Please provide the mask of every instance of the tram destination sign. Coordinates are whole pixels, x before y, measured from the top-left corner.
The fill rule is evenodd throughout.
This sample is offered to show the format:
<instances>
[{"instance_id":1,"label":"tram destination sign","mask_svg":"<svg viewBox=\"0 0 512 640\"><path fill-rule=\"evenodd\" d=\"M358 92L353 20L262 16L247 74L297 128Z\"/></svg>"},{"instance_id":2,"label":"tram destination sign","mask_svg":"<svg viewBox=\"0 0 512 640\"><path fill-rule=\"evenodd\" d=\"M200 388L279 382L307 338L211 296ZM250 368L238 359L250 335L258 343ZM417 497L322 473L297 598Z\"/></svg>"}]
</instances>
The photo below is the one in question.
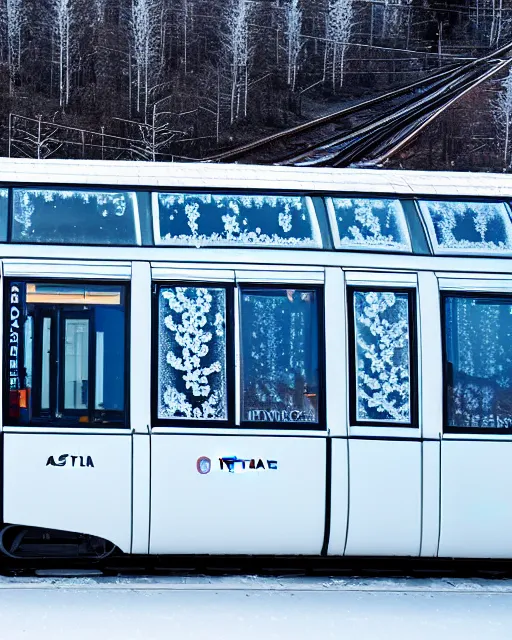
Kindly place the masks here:
<instances>
[{"instance_id":1,"label":"tram destination sign","mask_svg":"<svg viewBox=\"0 0 512 640\"><path fill-rule=\"evenodd\" d=\"M10 303L9 320L10 324L9 331L9 386L10 390L17 390L19 387L19 353L20 347L19 343L20 333L20 326L21 306L20 287L18 284L12 283L10 287Z\"/></svg>"}]
</instances>

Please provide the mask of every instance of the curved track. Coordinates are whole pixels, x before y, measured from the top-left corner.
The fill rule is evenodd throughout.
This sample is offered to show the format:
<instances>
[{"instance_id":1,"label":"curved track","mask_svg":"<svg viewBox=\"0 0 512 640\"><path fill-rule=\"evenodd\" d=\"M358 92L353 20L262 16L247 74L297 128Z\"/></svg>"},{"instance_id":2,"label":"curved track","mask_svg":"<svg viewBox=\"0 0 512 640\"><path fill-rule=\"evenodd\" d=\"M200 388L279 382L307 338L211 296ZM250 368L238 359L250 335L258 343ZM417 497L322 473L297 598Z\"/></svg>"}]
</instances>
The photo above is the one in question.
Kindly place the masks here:
<instances>
[{"instance_id":1,"label":"curved track","mask_svg":"<svg viewBox=\"0 0 512 640\"><path fill-rule=\"evenodd\" d=\"M410 140L430 122L449 106L472 89L498 72L511 62L510 58L502 59L512 51L512 42L483 57L432 75L419 81L369 100L353 105L329 115L208 158L211 162L256 161L291 166L328 166L341 167L358 163L362 166L379 165ZM361 122L351 128L339 131L340 126L350 115Z\"/></svg>"}]
</instances>

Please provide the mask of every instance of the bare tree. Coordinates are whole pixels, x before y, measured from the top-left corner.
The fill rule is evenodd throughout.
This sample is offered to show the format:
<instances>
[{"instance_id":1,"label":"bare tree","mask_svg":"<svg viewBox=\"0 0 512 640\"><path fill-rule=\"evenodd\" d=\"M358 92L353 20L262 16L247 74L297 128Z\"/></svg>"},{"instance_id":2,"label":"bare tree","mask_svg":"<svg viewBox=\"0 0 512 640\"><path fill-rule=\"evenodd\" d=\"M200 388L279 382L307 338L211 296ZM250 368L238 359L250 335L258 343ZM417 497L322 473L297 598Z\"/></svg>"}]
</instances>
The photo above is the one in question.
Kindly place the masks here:
<instances>
[{"instance_id":1,"label":"bare tree","mask_svg":"<svg viewBox=\"0 0 512 640\"><path fill-rule=\"evenodd\" d=\"M501 36L502 27L503 5L503 0L491 0L491 22L489 38L489 46L497 46Z\"/></svg>"},{"instance_id":2,"label":"bare tree","mask_svg":"<svg viewBox=\"0 0 512 640\"><path fill-rule=\"evenodd\" d=\"M240 117L241 113L247 116L248 74L248 69L252 50L249 43L249 21L251 13L251 6L247 0L230 0L227 4L223 17L224 29L222 35L225 53L229 63L230 87L230 120L231 124Z\"/></svg>"},{"instance_id":3,"label":"bare tree","mask_svg":"<svg viewBox=\"0 0 512 640\"><path fill-rule=\"evenodd\" d=\"M298 68L299 57L302 46L301 40L302 18L302 11L299 7L299 0L290 0L285 9L286 31L285 30L287 55L287 83L291 90L295 91Z\"/></svg>"},{"instance_id":4,"label":"bare tree","mask_svg":"<svg viewBox=\"0 0 512 640\"><path fill-rule=\"evenodd\" d=\"M102 21L103 19L105 10L106 0L94 0L94 5L96 12L96 16L98 21Z\"/></svg>"},{"instance_id":5,"label":"bare tree","mask_svg":"<svg viewBox=\"0 0 512 640\"><path fill-rule=\"evenodd\" d=\"M21 59L21 33L23 18L23 13L22 0L6 0L6 16L7 38L8 57L9 79L9 92L11 96L13 92L13 88L20 71Z\"/></svg>"},{"instance_id":6,"label":"bare tree","mask_svg":"<svg viewBox=\"0 0 512 640\"><path fill-rule=\"evenodd\" d=\"M58 59L59 104L62 109L69 104L70 92L71 66L71 50L72 46L71 35L71 29L73 17L73 0L51 0L49 18L51 22L52 33L56 44Z\"/></svg>"},{"instance_id":7,"label":"bare tree","mask_svg":"<svg viewBox=\"0 0 512 640\"><path fill-rule=\"evenodd\" d=\"M384 6L382 30L384 37L397 38L399 35L401 30L408 30L410 27L410 8L412 0L384 0Z\"/></svg>"},{"instance_id":8,"label":"bare tree","mask_svg":"<svg viewBox=\"0 0 512 640\"><path fill-rule=\"evenodd\" d=\"M501 89L494 103L494 116L503 146L503 166L504 170L510 169L511 164L510 157L510 141L512 125L512 69L509 69L509 72L502 84Z\"/></svg>"},{"instance_id":9,"label":"bare tree","mask_svg":"<svg viewBox=\"0 0 512 640\"><path fill-rule=\"evenodd\" d=\"M326 68L328 52L330 48L332 65L332 83L333 91L342 87L344 76L345 57L351 34L353 19L353 0L330 0L326 24L327 38L326 52L324 62L324 78L326 75Z\"/></svg>"},{"instance_id":10,"label":"bare tree","mask_svg":"<svg viewBox=\"0 0 512 640\"><path fill-rule=\"evenodd\" d=\"M160 23L161 13L161 0L132 0L131 9L131 19L130 23L133 45L133 54L136 66L136 81L137 97L136 108L139 113L142 108L142 100L145 121L148 116L149 90L153 81L156 76L158 55L161 37Z\"/></svg>"}]
</instances>

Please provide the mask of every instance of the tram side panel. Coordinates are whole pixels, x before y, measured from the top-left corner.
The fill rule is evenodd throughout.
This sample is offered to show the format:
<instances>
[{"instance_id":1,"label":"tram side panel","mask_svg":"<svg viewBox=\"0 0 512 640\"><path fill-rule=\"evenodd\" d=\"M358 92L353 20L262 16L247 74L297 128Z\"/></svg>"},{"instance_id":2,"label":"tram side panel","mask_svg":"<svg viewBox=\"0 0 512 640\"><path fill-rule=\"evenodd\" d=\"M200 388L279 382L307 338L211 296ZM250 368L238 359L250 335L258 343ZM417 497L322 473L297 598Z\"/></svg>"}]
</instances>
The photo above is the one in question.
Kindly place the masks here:
<instances>
[{"instance_id":1,"label":"tram side panel","mask_svg":"<svg viewBox=\"0 0 512 640\"><path fill-rule=\"evenodd\" d=\"M182 435L160 434L152 436L151 553L204 554L320 554L323 543L325 520L326 438Z\"/></svg>"},{"instance_id":2,"label":"tram side panel","mask_svg":"<svg viewBox=\"0 0 512 640\"><path fill-rule=\"evenodd\" d=\"M510 399L510 378L512 319L512 278L507 275L491 278L485 276L468 278L451 273L449 277L441 274L439 278L443 340L444 421L441 448L441 497L439 557L512 558L512 503L510 499L512 442L512 421Z\"/></svg>"},{"instance_id":3,"label":"tram side panel","mask_svg":"<svg viewBox=\"0 0 512 640\"><path fill-rule=\"evenodd\" d=\"M349 508L347 537L345 551L346 555L416 556L420 554L422 515L422 451L418 415L417 387L419 360L418 336L421 328L418 312L418 288L417 273L379 272L346 272L348 356L347 360L349 408L347 418L349 425L348 450L349 478ZM340 446L334 449L333 465L343 465L345 454Z\"/></svg>"},{"instance_id":4,"label":"tram side panel","mask_svg":"<svg viewBox=\"0 0 512 640\"><path fill-rule=\"evenodd\" d=\"M107 265L47 265L36 261L26 264L4 265L7 278L4 282L4 412L3 515L4 523L68 531L98 536L116 544L122 551L129 552L131 544L132 479L132 438L126 422L128 368L126 364L129 288L121 281L129 279L130 267L111 268ZM95 270L100 283L90 279L90 273ZM62 280L62 273L67 273L67 280Z\"/></svg>"},{"instance_id":5,"label":"tram side panel","mask_svg":"<svg viewBox=\"0 0 512 640\"><path fill-rule=\"evenodd\" d=\"M42 434L16 433L4 433L4 521L8 523L68 531L93 535L109 540L125 552L130 552L131 533L131 435L88 435L48 433Z\"/></svg>"}]
</instances>

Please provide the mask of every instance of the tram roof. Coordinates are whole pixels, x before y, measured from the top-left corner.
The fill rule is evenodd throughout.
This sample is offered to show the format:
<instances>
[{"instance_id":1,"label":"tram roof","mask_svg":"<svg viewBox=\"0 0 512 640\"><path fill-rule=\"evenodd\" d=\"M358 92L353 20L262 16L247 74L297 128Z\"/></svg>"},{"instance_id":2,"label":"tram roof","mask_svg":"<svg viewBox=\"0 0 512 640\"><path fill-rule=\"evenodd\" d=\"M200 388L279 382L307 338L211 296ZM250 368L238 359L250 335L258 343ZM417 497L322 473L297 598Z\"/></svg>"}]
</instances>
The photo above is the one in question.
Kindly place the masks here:
<instances>
[{"instance_id":1,"label":"tram roof","mask_svg":"<svg viewBox=\"0 0 512 640\"><path fill-rule=\"evenodd\" d=\"M315 168L203 163L177 163L128 161L58 160L49 159L41 160L10 158L0 158L0 183L9 184L23 183L64 185L108 185L156 188L217 188L243 190L285 190L307 192L358 192L362 193L439 196L452 197L512 197L512 175L484 173L387 170L383 169Z\"/></svg>"}]
</instances>

